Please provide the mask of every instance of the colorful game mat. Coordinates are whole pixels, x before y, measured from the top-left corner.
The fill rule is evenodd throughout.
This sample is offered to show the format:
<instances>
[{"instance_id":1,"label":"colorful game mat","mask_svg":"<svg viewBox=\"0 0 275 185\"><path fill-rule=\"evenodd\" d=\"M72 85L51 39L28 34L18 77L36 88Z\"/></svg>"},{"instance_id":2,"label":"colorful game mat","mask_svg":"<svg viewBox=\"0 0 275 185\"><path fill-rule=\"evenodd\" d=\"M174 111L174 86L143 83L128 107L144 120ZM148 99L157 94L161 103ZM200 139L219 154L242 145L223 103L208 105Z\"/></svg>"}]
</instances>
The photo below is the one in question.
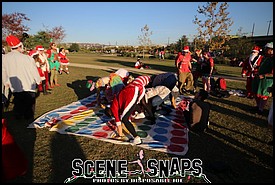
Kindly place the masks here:
<instances>
[{"instance_id":1,"label":"colorful game mat","mask_svg":"<svg viewBox=\"0 0 275 185\"><path fill-rule=\"evenodd\" d=\"M94 93L93 95L78 101L46 113L38 118L27 127L30 128L49 128L50 131L55 131L61 134L70 134L87 137L117 144L132 144L130 141L132 137L123 124L123 131L125 136L122 140L115 139L116 133L116 126L114 120L108 117L104 113L104 109L96 105L96 96ZM171 109L171 112L167 115L159 113L155 124L145 118L139 119L133 119L132 122L138 134L142 140L142 144L136 146L138 146L146 149L184 156L188 150L188 129L186 126L182 111L180 110ZM176 99L178 103L180 100Z\"/></svg>"}]
</instances>

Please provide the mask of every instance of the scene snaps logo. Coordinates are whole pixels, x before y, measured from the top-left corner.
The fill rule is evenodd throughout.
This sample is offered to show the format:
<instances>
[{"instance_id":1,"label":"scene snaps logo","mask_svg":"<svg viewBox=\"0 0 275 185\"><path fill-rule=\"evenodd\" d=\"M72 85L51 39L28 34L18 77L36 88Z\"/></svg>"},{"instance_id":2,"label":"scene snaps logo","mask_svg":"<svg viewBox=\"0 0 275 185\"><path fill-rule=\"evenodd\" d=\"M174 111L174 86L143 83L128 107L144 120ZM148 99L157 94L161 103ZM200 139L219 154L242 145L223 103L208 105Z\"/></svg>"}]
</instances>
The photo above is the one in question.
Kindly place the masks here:
<instances>
[{"instance_id":1,"label":"scene snaps logo","mask_svg":"<svg viewBox=\"0 0 275 185\"><path fill-rule=\"evenodd\" d=\"M205 174L203 174L202 163L201 159L179 159L174 157L170 160L162 160L150 159L144 162L144 153L141 149L139 153L137 159L132 161L122 160L94 160L96 161L89 160L83 161L80 159L74 159L72 162L72 176L66 179L64 182L67 183L73 182L80 178L84 178L89 180L92 182L102 183L111 182L109 183L117 182L121 183L125 182L129 183L142 182L148 183L153 182L173 183L186 182L204 182L211 183L207 178ZM128 169L128 166L135 167L131 165L136 165L136 170L132 171Z\"/></svg>"}]
</instances>

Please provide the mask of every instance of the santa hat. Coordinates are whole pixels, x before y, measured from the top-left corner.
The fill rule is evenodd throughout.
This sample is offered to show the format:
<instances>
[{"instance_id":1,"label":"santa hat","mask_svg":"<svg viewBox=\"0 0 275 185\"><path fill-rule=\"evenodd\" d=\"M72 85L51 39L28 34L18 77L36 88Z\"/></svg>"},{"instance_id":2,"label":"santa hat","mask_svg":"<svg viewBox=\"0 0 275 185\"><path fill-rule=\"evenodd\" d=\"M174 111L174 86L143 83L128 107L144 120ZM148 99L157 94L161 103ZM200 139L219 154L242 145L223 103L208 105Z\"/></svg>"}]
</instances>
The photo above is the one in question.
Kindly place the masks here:
<instances>
[{"instance_id":1,"label":"santa hat","mask_svg":"<svg viewBox=\"0 0 275 185\"><path fill-rule=\"evenodd\" d=\"M16 48L22 45L22 42L16 37L12 35L8 35L10 36L7 36L6 40L8 44L11 48Z\"/></svg>"},{"instance_id":2,"label":"santa hat","mask_svg":"<svg viewBox=\"0 0 275 185\"><path fill-rule=\"evenodd\" d=\"M260 52L261 50L258 46L254 46L255 47L251 50L255 52Z\"/></svg>"},{"instance_id":3,"label":"santa hat","mask_svg":"<svg viewBox=\"0 0 275 185\"><path fill-rule=\"evenodd\" d=\"M44 49L42 45L38 45L37 47L36 45L36 50L41 51L45 50Z\"/></svg>"},{"instance_id":4,"label":"santa hat","mask_svg":"<svg viewBox=\"0 0 275 185\"><path fill-rule=\"evenodd\" d=\"M29 52L29 56L33 57L34 55L38 55L39 54L37 50L32 50Z\"/></svg>"},{"instance_id":5,"label":"santa hat","mask_svg":"<svg viewBox=\"0 0 275 185\"><path fill-rule=\"evenodd\" d=\"M189 46L184 46L183 51L185 52L189 52Z\"/></svg>"},{"instance_id":6,"label":"santa hat","mask_svg":"<svg viewBox=\"0 0 275 185\"><path fill-rule=\"evenodd\" d=\"M269 42L271 43L267 43L265 46L266 48L270 48L273 49L273 42Z\"/></svg>"}]
</instances>

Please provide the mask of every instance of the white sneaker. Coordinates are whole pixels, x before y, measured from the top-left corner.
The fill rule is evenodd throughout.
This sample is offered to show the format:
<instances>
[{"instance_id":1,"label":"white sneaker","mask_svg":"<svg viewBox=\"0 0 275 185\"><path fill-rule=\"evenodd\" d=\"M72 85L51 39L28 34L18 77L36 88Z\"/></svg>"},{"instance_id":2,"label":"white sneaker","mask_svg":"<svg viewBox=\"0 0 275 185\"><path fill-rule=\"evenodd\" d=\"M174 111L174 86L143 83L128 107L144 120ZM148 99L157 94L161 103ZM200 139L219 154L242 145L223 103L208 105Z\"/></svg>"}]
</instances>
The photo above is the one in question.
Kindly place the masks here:
<instances>
[{"instance_id":1,"label":"white sneaker","mask_svg":"<svg viewBox=\"0 0 275 185\"><path fill-rule=\"evenodd\" d=\"M137 119L141 119L146 117L144 113L142 112L138 114L135 114L137 115L133 118Z\"/></svg>"},{"instance_id":2,"label":"white sneaker","mask_svg":"<svg viewBox=\"0 0 275 185\"><path fill-rule=\"evenodd\" d=\"M138 145L142 143L141 138L138 136L137 135L134 139L133 141L132 139L132 143L135 145Z\"/></svg>"}]
</instances>

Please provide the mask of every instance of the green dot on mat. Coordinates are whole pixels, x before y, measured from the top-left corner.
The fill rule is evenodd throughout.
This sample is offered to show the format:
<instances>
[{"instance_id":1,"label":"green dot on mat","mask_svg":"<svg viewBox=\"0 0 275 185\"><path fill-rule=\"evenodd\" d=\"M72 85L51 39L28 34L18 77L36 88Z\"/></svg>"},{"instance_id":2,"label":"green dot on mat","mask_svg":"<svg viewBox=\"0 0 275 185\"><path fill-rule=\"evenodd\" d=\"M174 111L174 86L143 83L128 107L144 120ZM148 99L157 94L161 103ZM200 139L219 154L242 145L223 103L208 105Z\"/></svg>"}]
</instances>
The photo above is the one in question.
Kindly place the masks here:
<instances>
[{"instance_id":1,"label":"green dot on mat","mask_svg":"<svg viewBox=\"0 0 275 185\"><path fill-rule=\"evenodd\" d=\"M82 122L75 124L79 127L84 126L86 126L91 123L85 122Z\"/></svg>"},{"instance_id":2,"label":"green dot on mat","mask_svg":"<svg viewBox=\"0 0 275 185\"><path fill-rule=\"evenodd\" d=\"M146 131L151 129L151 127L146 125L141 125L137 127L141 130L142 130Z\"/></svg>"},{"instance_id":3,"label":"green dot on mat","mask_svg":"<svg viewBox=\"0 0 275 185\"><path fill-rule=\"evenodd\" d=\"M148 134L146 132L142 131L137 131L137 135L141 137L142 138L144 138L148 136Z\"/></svg>"},{"instance_id":4,"label":"green dot on mat","mask_svg":"<svg viewBox=\"0 0 275 185\"><path fill-rule=\"evenodd\" d=\"M98 118L88 118L83 121L94 121Z\"/></svg>"},{"instance_id":5,"label":"green dot on mat","mask_svg":"<svg viewBox=\"0 0 275 185\"><path fill-rule=\"evenodd\" d=\"M97 112L103 113L106 111L103 109L101 110L100 110Z\"/></svg>"},{"instance_id":6,"label":"green dot on mat","mask_svg":"<svg viewBox=\"0 0 275 185\"><path fill-rule=\"evenodd\" d=\"M68 128L64 131L69 132L75 132L79 130L80 129L76 126L72 126Z\"/></svg>"}]
</instances>

